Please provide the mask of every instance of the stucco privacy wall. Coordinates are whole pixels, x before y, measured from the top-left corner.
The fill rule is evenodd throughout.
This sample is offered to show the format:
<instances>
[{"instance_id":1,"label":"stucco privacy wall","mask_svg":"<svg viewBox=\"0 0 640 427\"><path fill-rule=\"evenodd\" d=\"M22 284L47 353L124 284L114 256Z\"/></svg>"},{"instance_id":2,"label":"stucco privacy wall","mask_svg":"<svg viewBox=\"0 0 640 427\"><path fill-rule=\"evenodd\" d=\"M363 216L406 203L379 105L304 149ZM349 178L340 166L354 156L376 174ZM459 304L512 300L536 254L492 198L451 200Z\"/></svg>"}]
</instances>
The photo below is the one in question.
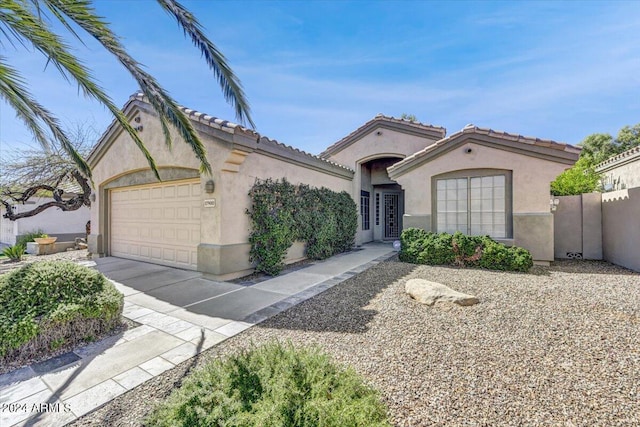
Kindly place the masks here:
<instances>
[{"instance_id":1,"label":"stucco privacy wall","mask_svg":"<svg viewBox=\"0 0 640 427\"><path fill-rule=\"evenodd\" d=\"M58 241L62 242L67 241L73 241L75 237L84 237L86 233L86 224L90 217L90 209L84 206L79 209L74 211L63 211L57 208L50 208L32 217L22 218L15 221L11 221L2 217L4 210L0 211L0 242L14 245L17 237L39 230L53 237L58 237ZM39 198L35 200L35 204L15 206L15 213L25 212L45 203L54 200L50 198Z\"/></svg>"},{"instance_id":2,"label":"stucco privacy wall","mask_svg":"<svg viewBox=\"0 0 640 427\"><path fill-rule=\"evenodd\" d=\"M325 186L337 191L350 191L353 171L264 138L259 139L256 133L238 127L212 126L201 121L210 119L200 113L191 116L206 148L213 172L212 176L202 175L198 172L199 164L190 148L174 133L173 149L167 150L160 124L154 112L138 97L134 97L123 109L135 126L142 126L141 137L157 164L164 182L193 179L200 180L202 205L214 201L215 207L199 208L200 228L200 243L197 250L197 269L223 278L244 273L252 267L249 261L249 219L245 212L250 206L249 191L256 179L285 178L294 184L305 183L317 187ZM109 225L111 190L136 185L158 184L142 154L127 135L113 125L105 134L89 159L97 186L97 197L92 207L92 234L90 238L90 251L102 255L110 255L110 238L112 234ZM302 257L302 246L298 244L289 254L293 259ZM215 183L215 192L205 193L206 184L210 179Z\"/></svg>"},{"instance_id":3,"label":"stucco privacy wall","mask_svg":"<svg viewBox=\"0 0 640 427\"><path fill-rule=\"evenodd\" d=\"M603 242L603 254L605 260L640 272L640 257L638 247L640 243L640 187L615 191L602 194Z\"/></svg>"},{"instance_id":4,"label":"stucco privacy wall","mask_svg":"<svg viewBox=\"0 0 640 427\"><path fill-rule=\"evenodd\" d=\"M390 177L398 182L405 191L405 206L404 227L418 227L433 231L432 186L433 178L442 174L470 169L491 169L512 171L512 211L513 239L504 241L529 249L536 261L552 261L554 257L553 217L549 205L550 182L578 158L578 149L568 152L542 147L508 141L495 144L481 135L477 137L473 135L475 129L466 129L457 136L452 135L449 140L439 141L440 146L427 149L424 153L419 153L389 168ZM562 151L561 158L554 159L555 151Z\"/></svg>"},{"instance_id":5,"label":"stucco privacy wall","mask_svg":"<svg viewBox=\"0 0 640 427\"><path fill-rule=\"evenodd\" d=\"M640 145L610 158L600 164L596 168L596 172L601 173L604 181L604 185L610 189L615 190L630 188L640 187Z\"/></svg>"},{"instance_id":6,"label":"stucco privacy wall","mask_svg":"<svg viewBox=\"0 0 640 427\"><path fill-rule=\"evenodd\" d=\"M601 201L602 195L598 193L586 193L588 194L555 197L559 202L554 213L554 238L555 242L554 255L558 259L582 257L584 259L598 260L603 259L602 237L602 216Z\"/></svg>"}]
</instances>

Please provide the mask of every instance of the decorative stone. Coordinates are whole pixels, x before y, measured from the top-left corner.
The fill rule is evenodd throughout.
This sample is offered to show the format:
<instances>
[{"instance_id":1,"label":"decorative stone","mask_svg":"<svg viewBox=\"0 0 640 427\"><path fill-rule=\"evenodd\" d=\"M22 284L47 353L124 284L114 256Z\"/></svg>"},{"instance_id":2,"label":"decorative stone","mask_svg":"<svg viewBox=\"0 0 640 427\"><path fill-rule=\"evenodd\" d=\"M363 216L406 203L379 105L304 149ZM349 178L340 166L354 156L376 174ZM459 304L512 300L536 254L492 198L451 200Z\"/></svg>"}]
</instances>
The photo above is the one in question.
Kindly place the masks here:
<instances>
[{"instance_id":1,"label":"decorative stone","mask_svg":"<svg viewBox=\"0 0 640 427\"><path fill-rule=\"evenodd\" d=\"M479 299L472 295L462 293L454 290L442 284L421 279L409 279L405 285L405 292L420 303L431 306L439 302L454 303L463 306L470 306L478 303Z\"/></svg>"}]
</instances>

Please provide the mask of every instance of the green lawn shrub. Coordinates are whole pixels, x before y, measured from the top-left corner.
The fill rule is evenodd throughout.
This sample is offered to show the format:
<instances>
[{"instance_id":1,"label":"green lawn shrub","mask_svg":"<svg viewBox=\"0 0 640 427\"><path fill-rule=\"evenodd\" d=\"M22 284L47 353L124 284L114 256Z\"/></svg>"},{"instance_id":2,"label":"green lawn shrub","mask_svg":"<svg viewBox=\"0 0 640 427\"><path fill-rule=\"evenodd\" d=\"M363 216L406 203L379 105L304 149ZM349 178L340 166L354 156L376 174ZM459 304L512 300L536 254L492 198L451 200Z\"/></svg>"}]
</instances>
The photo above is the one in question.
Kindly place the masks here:
<instances>
[{"instance_id":1,"label":"green lawn shrub","mask_svg":"<svg viewBox=\"0 0 640 427\"><path fill-rule=\"evenodd\" d=\"M0 354L0 361L25 358L31 355L41 354L68 344L76 344L108 331L119 325L123 306L123 295L98 271L67 261L47 261L26 265L9 273L0 276Z\"/></svg>"},{"instance_id":2,"label":"green lawn shrub","mask_svg":"<svg viewBox=\"0 0 640 427\"><path fill-rule=\"evenodd\" d=\"M468 236L458 232L452 235L448 233L434 233L415 228L410 228L403 231L401 235L401 249L399 255L400 261L418 264L470 266L496 270L526 272L533 266L533 260L531 254L526 249L518 247L509 247L492 239L488 236Z\"/></svg>"},{"instance_id":3,"label":"green lawn shrub","mask_svg":"<svg viewBox=\"0 0 640 427\"><path fill-rule=\"evenodd\" d=\"M287 250L297 240L306 241L306 256L311 259L324 259L341 252L349 250L354 242L357 225L357 208L350 195L345 192L338 193L326 188L313 188L307 185L294 185L285 180L257 180L249 193L253 204L247 212L251 219L250 248L250 261L256 263L256 270L272 275L277 275L284 267L283 263Z\"/></svg>"},{"instance_id":4,"label":"green lawn shrub","mask_svg":"<svg viewBox=\"0 0 640 427\"><path fill-rule=\"evenodd\" d=\"M290 344L271 343L260 347L254 347L221 360L215 360L193 372L169 398L154 410L145 423L146 426L163 427L175 426L318 427L350 427L363 426L372 427L391 426L387 420L386 410L375 390L365 384L353 369L338 366L316 348L295 348Z\"/></svg>"}]
</instances>

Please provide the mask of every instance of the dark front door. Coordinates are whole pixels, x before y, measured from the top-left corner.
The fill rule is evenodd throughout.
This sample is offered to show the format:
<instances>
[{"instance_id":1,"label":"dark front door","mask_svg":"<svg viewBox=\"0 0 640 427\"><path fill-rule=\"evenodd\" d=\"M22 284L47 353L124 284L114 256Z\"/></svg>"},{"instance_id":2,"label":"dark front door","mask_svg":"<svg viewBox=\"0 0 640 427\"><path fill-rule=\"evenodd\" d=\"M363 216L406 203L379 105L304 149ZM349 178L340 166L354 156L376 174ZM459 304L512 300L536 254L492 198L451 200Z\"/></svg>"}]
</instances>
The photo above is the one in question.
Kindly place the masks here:
<instances>
[{"instance_id":1,"label":"dark front door","mask_svg":"<svg viewBox=\"0 0 640 427\"><path fill-rule=\"evenodd\" d=\"M395 239L399 238L400 224L399 199L399 193L386 193L383 195L384 207L384 239Z\"/></svg>"}]
</instances>

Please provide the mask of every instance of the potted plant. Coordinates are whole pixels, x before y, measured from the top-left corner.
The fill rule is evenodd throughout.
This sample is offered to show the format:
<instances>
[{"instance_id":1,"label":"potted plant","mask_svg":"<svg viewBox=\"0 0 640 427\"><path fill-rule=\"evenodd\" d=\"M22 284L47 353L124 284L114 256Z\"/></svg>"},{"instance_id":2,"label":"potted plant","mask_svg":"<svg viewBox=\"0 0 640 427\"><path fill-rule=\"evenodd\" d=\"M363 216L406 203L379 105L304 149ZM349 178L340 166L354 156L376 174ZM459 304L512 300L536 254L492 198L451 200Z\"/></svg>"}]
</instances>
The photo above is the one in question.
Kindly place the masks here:
<instances>
[{"instance_id":1,"label":"potted plant","mask_svg":"<svg viewBox=\"0 0 640 427\"><path fill-rule=\"evenodd\" d=\"M50 237L46 234L44 234L40 237L34 239L35 242L42 245L52 244L56 242L57 238L58 237Z\"/></svg>"}]
</instances>

